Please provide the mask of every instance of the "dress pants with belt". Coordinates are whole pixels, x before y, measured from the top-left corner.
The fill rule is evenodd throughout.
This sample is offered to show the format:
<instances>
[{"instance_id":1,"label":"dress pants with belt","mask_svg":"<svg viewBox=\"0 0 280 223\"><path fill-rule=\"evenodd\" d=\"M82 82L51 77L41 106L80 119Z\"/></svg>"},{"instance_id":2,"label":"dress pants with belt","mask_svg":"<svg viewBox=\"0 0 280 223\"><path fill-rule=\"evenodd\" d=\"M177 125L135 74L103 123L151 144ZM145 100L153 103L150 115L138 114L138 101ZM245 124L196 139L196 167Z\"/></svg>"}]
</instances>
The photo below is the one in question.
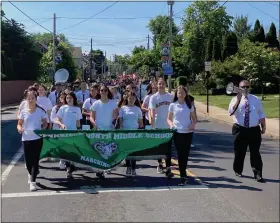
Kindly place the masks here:
<instances>
[{"instance_id":1,"label":"dress pants with belt","mask_svg":"<svg viewBox=\"0 0 280 223\"><path fill-rule=\"evenodd\" d=\"M234 171L239 174L242 174L243 170L245 155L246 157L247 148L249 145L250 155L250 161L252 169L254 173L254 175L258 175L262 176L262 172L263 164L262 159L260 153L260 147L262 139L261 136L261 131L260 126L246 128L236 124L234 124L232 130L233 135L235 136L234 141L234 152L235 154L233 166Z\"/></svg>"}]
</instances>

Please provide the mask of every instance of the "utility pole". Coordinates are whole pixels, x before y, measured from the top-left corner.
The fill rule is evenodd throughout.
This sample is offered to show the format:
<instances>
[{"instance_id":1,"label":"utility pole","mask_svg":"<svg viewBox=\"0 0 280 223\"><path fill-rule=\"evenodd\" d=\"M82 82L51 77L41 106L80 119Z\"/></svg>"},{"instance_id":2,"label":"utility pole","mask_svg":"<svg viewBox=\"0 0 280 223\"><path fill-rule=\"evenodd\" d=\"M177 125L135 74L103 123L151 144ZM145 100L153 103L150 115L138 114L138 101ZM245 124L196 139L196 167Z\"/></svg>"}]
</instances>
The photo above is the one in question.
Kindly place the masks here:
<instances>
[{"instance_id":1,"label":"utility pole","mask_svg":"<svg viewBox=\"0 0 280 223\"><path fill-rule=\"evenodd\" d=\"M92 64L93 59L92 50L93 52L92 45L92 37L91 39L91 43L90 58L90 81L92 81L93 67L93 62Z\"/></svg>"},{"instance_id":2,"label":"utility pole","mask_svg":"<svg viewBox=\"0 0 280 223\"><path fill-rule=\"evenodd\" d=\"M149 33L147 39L148 39L147 46L148 51L150 48L150 41L149 43L150 40Z\"/></svg>"},{"instance_id":3,"label":"utility pole","mask_svg":"<svg viewBox=\"0 0 280 223\"><path fill-rule=\"evenodd\" d=\"M174 1L172 0L167 2L170 7L169 14L169 66L172 67L172 25L173 9ZM168 90L170 94L171 92L171 75L168 75Z\"/></svg>"},{"instance_id":4,"label":"utility pole","mask_svg":"<svg viewBox=\"0 0 280 223\"><path fill-rule=\"evenodd\" d=\"M54 13L53 22L53 85L55 84L55 80L56 64L56 13Z\"/></svg>"}]
</instances>

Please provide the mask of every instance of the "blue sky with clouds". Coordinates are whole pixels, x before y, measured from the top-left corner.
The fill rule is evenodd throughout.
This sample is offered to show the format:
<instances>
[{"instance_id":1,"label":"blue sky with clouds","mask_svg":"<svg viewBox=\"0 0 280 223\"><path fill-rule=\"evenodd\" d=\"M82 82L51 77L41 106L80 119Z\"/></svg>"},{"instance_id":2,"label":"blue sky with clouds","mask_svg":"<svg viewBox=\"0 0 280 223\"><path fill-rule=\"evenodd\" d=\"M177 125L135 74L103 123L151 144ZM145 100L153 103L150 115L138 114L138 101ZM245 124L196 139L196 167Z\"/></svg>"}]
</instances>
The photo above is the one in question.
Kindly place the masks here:
<instances>
[{"instance_id":1,"label":"blue sky with clouds","mask_svg":"<svg viewBox=\"0 0 280 223\"><path fill-rule=\"evenodd\" d=\"M149 19L159 14L168 15L168 7L166 2L118 2L103 12L91 19L78 25L68 29L66 28L76 24L90 17L106 8L115 2L12 2L16 6L47 29L52 30L53 24L52 18L54 12L58 18L56 26L58 33L64 33L73 45L82 47L83 52L90 51L90 38L93 37L93 49L99 48L107 53L107 58L114 54L123 54L130 53L135 45L147 45L147 37L149 33L147 26ZM274 22L277 28L279 27L279 7L278 2L228 2L224 5L229 15L234 16L243 14L248 16L250 24L254 24L255 20L259 19L266 31L269 29L271 22ZM28 32L46 32L45 30L25 16L8 2L3 2L2 6L7 18L12 18L24 24ZM180 26L180 17L184 14L183 10L192 2L182 2L175 1L174 8L175 22ZM125 19L116 19L118 18L127 18ZM221 0L220 4L224 4Z\"/></svg>"}]
</instances>

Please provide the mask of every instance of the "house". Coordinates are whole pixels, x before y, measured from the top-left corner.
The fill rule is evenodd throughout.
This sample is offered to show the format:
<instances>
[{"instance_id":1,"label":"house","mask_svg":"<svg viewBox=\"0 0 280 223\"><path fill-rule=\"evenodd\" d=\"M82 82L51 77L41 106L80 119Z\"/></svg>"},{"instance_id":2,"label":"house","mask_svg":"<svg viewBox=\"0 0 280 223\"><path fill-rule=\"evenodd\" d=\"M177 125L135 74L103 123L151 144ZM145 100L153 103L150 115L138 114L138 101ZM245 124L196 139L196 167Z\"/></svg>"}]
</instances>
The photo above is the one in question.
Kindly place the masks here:
<instances>
[{"instance_id":1,"label":"house","mask_svg":"<svg viewBox=\"0 0 280 223\"><path fill-rule=\"evenodd\" d=\"M84 61L82 52L82 48L80 47L73 47L72 51L72 55L75 65L79 68L85 67L84 66Z\"/></svg>"},{"instance_id":2,"label":"house","mask_svg":"<svg viewBox=\"0 0 280 223\"><path fill-rule=\"evenodd\" d=\"M48 51L48 47L45 45L39 42L36 42L35 45L36 49L39 53L44 54Z\"/></svg>"}]
</instances>

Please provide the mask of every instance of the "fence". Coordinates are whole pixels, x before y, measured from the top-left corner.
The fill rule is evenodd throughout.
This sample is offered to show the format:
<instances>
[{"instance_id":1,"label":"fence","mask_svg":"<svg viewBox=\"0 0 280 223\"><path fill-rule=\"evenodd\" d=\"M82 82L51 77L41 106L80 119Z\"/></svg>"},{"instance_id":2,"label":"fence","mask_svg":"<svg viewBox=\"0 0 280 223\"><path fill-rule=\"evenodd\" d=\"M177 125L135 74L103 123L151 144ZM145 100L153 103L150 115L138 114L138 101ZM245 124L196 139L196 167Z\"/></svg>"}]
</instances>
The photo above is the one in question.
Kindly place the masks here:
<instances>
[{"instance_id":1,"label":"fence","mask_svg":"<svg viewBox=\"0 0 280 223\"><path fill-rule=\"evenodd\" d=\"M16 81L1 81L1 105L7 105L11 104L18 103L23 99L23 94L24 90L28 88L29 86L34 84L34 81L20 80Z\"/></svg>"}]
</instances>

